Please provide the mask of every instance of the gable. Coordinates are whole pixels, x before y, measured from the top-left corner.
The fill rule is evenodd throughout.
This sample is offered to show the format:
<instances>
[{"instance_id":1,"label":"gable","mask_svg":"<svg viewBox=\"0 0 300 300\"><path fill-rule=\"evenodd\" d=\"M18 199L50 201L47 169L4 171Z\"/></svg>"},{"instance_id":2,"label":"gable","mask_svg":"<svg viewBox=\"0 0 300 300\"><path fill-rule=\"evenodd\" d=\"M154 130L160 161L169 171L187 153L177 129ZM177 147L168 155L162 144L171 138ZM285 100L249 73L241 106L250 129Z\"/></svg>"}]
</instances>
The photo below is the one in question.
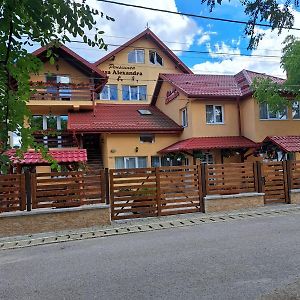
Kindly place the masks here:
<instances>
[{"instance_id":1,"label":"gable","mask_svg":"<svg viewBox=\"0 0 300 300\"><path fill-rule=\"evenodd\" d=\"M146 29L146 30L130 40L126 43L111 52L96 62L94 65L99 67L100 69L103 68L105 62L113 61L118 58L120 53L124 52L128 52L136 47L144 47L147 52L151 49L155 49L160 52L160 55L163 56L167 63L173 62L171 64L181 72L179 73L192 73L190 69L165 45L150 29ZM124 61L128 62L126 57Z\"/></svg>"}]
</instances>

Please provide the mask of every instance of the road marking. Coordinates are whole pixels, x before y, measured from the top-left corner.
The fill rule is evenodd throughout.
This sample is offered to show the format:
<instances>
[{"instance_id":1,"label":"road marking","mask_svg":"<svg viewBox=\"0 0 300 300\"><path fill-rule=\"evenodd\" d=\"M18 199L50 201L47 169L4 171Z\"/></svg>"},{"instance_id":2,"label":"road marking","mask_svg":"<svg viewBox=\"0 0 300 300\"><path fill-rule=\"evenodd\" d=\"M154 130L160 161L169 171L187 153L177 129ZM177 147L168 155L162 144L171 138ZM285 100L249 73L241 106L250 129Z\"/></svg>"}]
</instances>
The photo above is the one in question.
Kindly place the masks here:
<instances>
[{"instance_id":1,"label":"road marking","mask_svg":"<svg viewBox=\"0 0 300 300\"><path fill-rule=\"evenodd\" d=\"M226 214L218 216L203 216L195 217L193 214L193 217L185 219L155 222L149 220L148 224L125 225L122 227L111 228L95 230L77 233L59 234L52 236L48 236L35 238L29 235L28 238L14 241L8 241L0 242L0 250L5 250L43 245L71 241L82 240L96 238L101 238L111 236L142 232L161 230L180 227L192 226L222 222L237 221L246 219L250 219L262 217L273 217L290 214L300 214L300 207L297 207L286 210L276 210L256 212L236 213Z\"/></svg>"}]
</instances>

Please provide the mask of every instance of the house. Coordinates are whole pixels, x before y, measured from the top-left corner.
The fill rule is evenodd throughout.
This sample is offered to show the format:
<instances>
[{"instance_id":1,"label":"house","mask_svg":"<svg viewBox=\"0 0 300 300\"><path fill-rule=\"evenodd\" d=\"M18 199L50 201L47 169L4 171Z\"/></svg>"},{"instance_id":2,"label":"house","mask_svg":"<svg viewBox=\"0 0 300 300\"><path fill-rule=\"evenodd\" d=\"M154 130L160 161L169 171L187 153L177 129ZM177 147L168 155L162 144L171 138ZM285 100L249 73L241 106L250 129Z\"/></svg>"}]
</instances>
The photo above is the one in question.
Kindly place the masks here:
<instances>
[{"instance_id":1,"label":"house","mask_svg":"<svg viewBox=\"0 0 300 300\"><path fill-rule=\"evenodd\" d=\"M267 136L285 136L277 152L285 152L286 148L282 144L291 142L290 136L294 136L292 143L298 143L298 148L292 150L300 151L299 143L300 139L299 115L299 102L293 100L293 105L280 112L272 113L269 109L267 104L259 104L252 96L251 85L254 78L269 78L278 83L282 83L283 79L247 70L243 70L235 75L207 75L185 74L160 74L155 89L151 104L154 105L184 128L178 142L160 150L159 153L179 152L187 154L195 159L199 158L203 161L219 163L226 162L238 162L248 159L256 159L253 152ZM278 156L282 157L282 153Z\"/></svg>"},{"instance_id":2,"label":"house","mask_svg":"<svg viewBox=\"0 0 300 300\"><path fill-rule=\"evenodd\" d=\"M59 151L75 151L69 163L78 166L81 149L86 149L87 156L82 162L86 160L90 169L151 167L196 163L200 161L209 163L236 162L258 159L259 152L266 158L287 158L287 149L293 149L292 153L300 151L300 129L298 125L300 118L300 109L299 102L293 100L293 105L282 112L272 113L266 104L260 106L252 96L251 85L255 77L269 78L275 82L282 83L283 79L245 70L235 75L195 75L149 28L141 33L93 64L83 58L63 45L53 49L57 61L50 65L46 47L42 47L33 53L44 62L44 68L40 74L31 75L32 95L27 105L34 116L31 125L35 130L35 140L42 143L52 151L58 148ZM45 161L39 160L40 170ZM291 144L298 147L287 147L287 143ZM279 144L277 138L282 138ZM292 154L289 158L296 156ZM26 161L21 162L26 165Z\"/></svg>"}]
</instances>

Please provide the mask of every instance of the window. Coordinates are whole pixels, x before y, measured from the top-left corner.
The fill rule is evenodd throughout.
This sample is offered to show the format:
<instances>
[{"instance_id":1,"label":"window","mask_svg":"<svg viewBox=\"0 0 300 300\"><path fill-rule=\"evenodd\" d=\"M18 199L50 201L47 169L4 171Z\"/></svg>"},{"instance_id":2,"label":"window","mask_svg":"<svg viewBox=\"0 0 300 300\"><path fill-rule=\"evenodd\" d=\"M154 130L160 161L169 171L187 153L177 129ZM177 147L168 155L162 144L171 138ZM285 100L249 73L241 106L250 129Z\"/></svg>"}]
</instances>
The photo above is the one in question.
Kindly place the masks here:
<instances>
[{"instance_id":1,"label":"window","mask_svg":"<svg viewBox=\"0 0 300 300\"><path fill-rule=\"evenodd\" d=\"M188 158L180 159L182 158L172 158L165 156L152 156L151 159L151 167L171 166L177 166L188 165L189 163L189 162Z\"/></svg>"},{"instance_id":2,"label":"window","mask_svg":"<svg viewBox=\"0 0 300 300\"><path fill-rule=\"evenodd\" d=\"M66 75L52 75L47 74L46 77L46 83L53 84L53 86L48 86L47 89L47 93L60 95L59 96L61 100L70 100L71 96L71 90L69 86L68 85L70 84L71 80L70 81L70 76ZM57 85L60 84L62 85Z\"/></svg>"},{"instance_id":3,"label":"window","mask_svg":"<svg viewBox=\"0 0 300 300\"><path fill-rule=\"evenodd\" d=\"M142 49L134 49L128 53L128 63L144 63L145 61L145 51Z\"/></svg>"},{"instance_id":4,"label":"window","mask_svg":"<svg viewBox=\"0 0 300 300\"><path fill-rule=\"evenodd\" d=\"M122 88L122 92L123 100L130 100L143 101L147 99L147 90L146 86L142 85L144 86L123 85Z\"/></svg>"},{"instance_id":5,"label":"window","mask_svg":"<svg viewBox=\"0 0 300 300\"><path fill-rule=\"evenodd\" d=\"M206 105L206 123L209 124L222 124L224 123L224 119L223 106L219 105Z\"/></svg>"},{"instance_id":6,"label":"window","mask_svg":"<svg viewBox=\"0 0 300 300\"><path fill-rule=\"evenodd\" d=\"M150 110L144 109L139 109L138 112L142 115L152 115L152 112Z\"/></svg>"},{"instance_id":7,"label":"window","mask_svg":"<svg viewBox=\"0 0 300 300\"><path fill-rule=\"evenodd\" d=\"M105 85L99 96L100 100L118 100L118 86L113 84L108 84L106 85Z\"/></svg>"},{"instance_id":8,"label":"window","mask_svg":"<svg viewBox=\"0 0 300 300\"><path fill-rule=\"evenodd\" d=\"M141 134L140 137L140 142L143 143L154 143L155 139L155 138L154 134Z\"/></svg>"},{"instance_id":9,"label":"window","mask_svg":"<svg viewBox=\"0 0 300 300\"><path fill-rule=\"evenodd\" d=\"M163 61L162 57L158 54L156 50L150 50L149 53L149 59L150 63L157 65L161 65L161 66L163 65Z\"/></svg>"},{"instance_id":10,"label":"window","mask_svg":"<svg viewBox=\"0 0 300 300\"><path fill-rule=\"evenodd\" d=\"M292 104L292 115L293 119L300 119L300 105L299 101L294 101Z\"/></svg>"},{"instance_id":11,"label":"window","mask_svg":"<svg viewBox=\"0 0 300 300\"><path fill-rule=\"evenodd\" d=\"M188 119L187 112L187 108L185 108L181 110L181 117L182 127L187 127L188 125Z\"/></svg>"},{"instance_id":12,"label":"window","mask_svg":"<svg viewBox=\"0 0 300 300\"><path fill-rule=\"evenodd\" d=\"M46 130L50 129L55 130L66 130L67 128L67 126L68 116L49 116L43 115L45 116L33 116L31 123L31 126L34 127L35 130Z\"/></svg>"},{"instance_id":13,"label":"window","mask_svg":"<svg viewBox=\"0 0 300 300\"><path fill-rule=\"evenodd\" d=\"M201 162L204 163L209 164L213 164L214 162L214 158L212 154L208 152L204 152L206 153L203 153L203 157L201 158Z\"/></svg>"},{"instance_id":14,"label":"window","mask_svg":"<svg viewBox=\"0 0 300 300\"><path fill-rule=\"evenodd\" d=\"M115 168L120 169L139 168L146 168L147 166L147 157L116 157L115 160Z\"/></svg>"},{"instance_id":15,"label":"window","mask_svg":"<svg viewBox=\"0 0 300 300\"><path fill-rule=\"evenodd\" d=\"M287 118L287 108L281 111L274 112L270 110L268 105L267 103L264 103L260 104L260 119L263 120L286 120Z\"/></svg>"}]
</instances>

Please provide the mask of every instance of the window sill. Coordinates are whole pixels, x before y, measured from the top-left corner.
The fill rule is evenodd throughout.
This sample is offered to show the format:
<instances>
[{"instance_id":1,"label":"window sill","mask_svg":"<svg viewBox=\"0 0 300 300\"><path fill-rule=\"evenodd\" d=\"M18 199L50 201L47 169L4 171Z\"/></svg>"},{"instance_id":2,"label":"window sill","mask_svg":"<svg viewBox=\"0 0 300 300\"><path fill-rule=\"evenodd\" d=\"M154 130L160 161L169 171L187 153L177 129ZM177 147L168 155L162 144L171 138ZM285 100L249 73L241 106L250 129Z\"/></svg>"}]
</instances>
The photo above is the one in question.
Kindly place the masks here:
<instances>
[{"instance_id":1,"label":"window sill","mask_svg":"<svg viewBox=\"0 0 300 300\"><path fill-rule=\"evenodd\" d=\"M288 121L291 119L259 119L259 121Z\"/></svg>"},{"instance_id":2,"label":"window sill","mask_svg":"<svg viewBox=\"0 0 300 300\"><path fill-rule=\"evenodd\" d=\"M225 125L224 121L223 123L206 123L206 125Z\"/></svg>"}]
</instances>

